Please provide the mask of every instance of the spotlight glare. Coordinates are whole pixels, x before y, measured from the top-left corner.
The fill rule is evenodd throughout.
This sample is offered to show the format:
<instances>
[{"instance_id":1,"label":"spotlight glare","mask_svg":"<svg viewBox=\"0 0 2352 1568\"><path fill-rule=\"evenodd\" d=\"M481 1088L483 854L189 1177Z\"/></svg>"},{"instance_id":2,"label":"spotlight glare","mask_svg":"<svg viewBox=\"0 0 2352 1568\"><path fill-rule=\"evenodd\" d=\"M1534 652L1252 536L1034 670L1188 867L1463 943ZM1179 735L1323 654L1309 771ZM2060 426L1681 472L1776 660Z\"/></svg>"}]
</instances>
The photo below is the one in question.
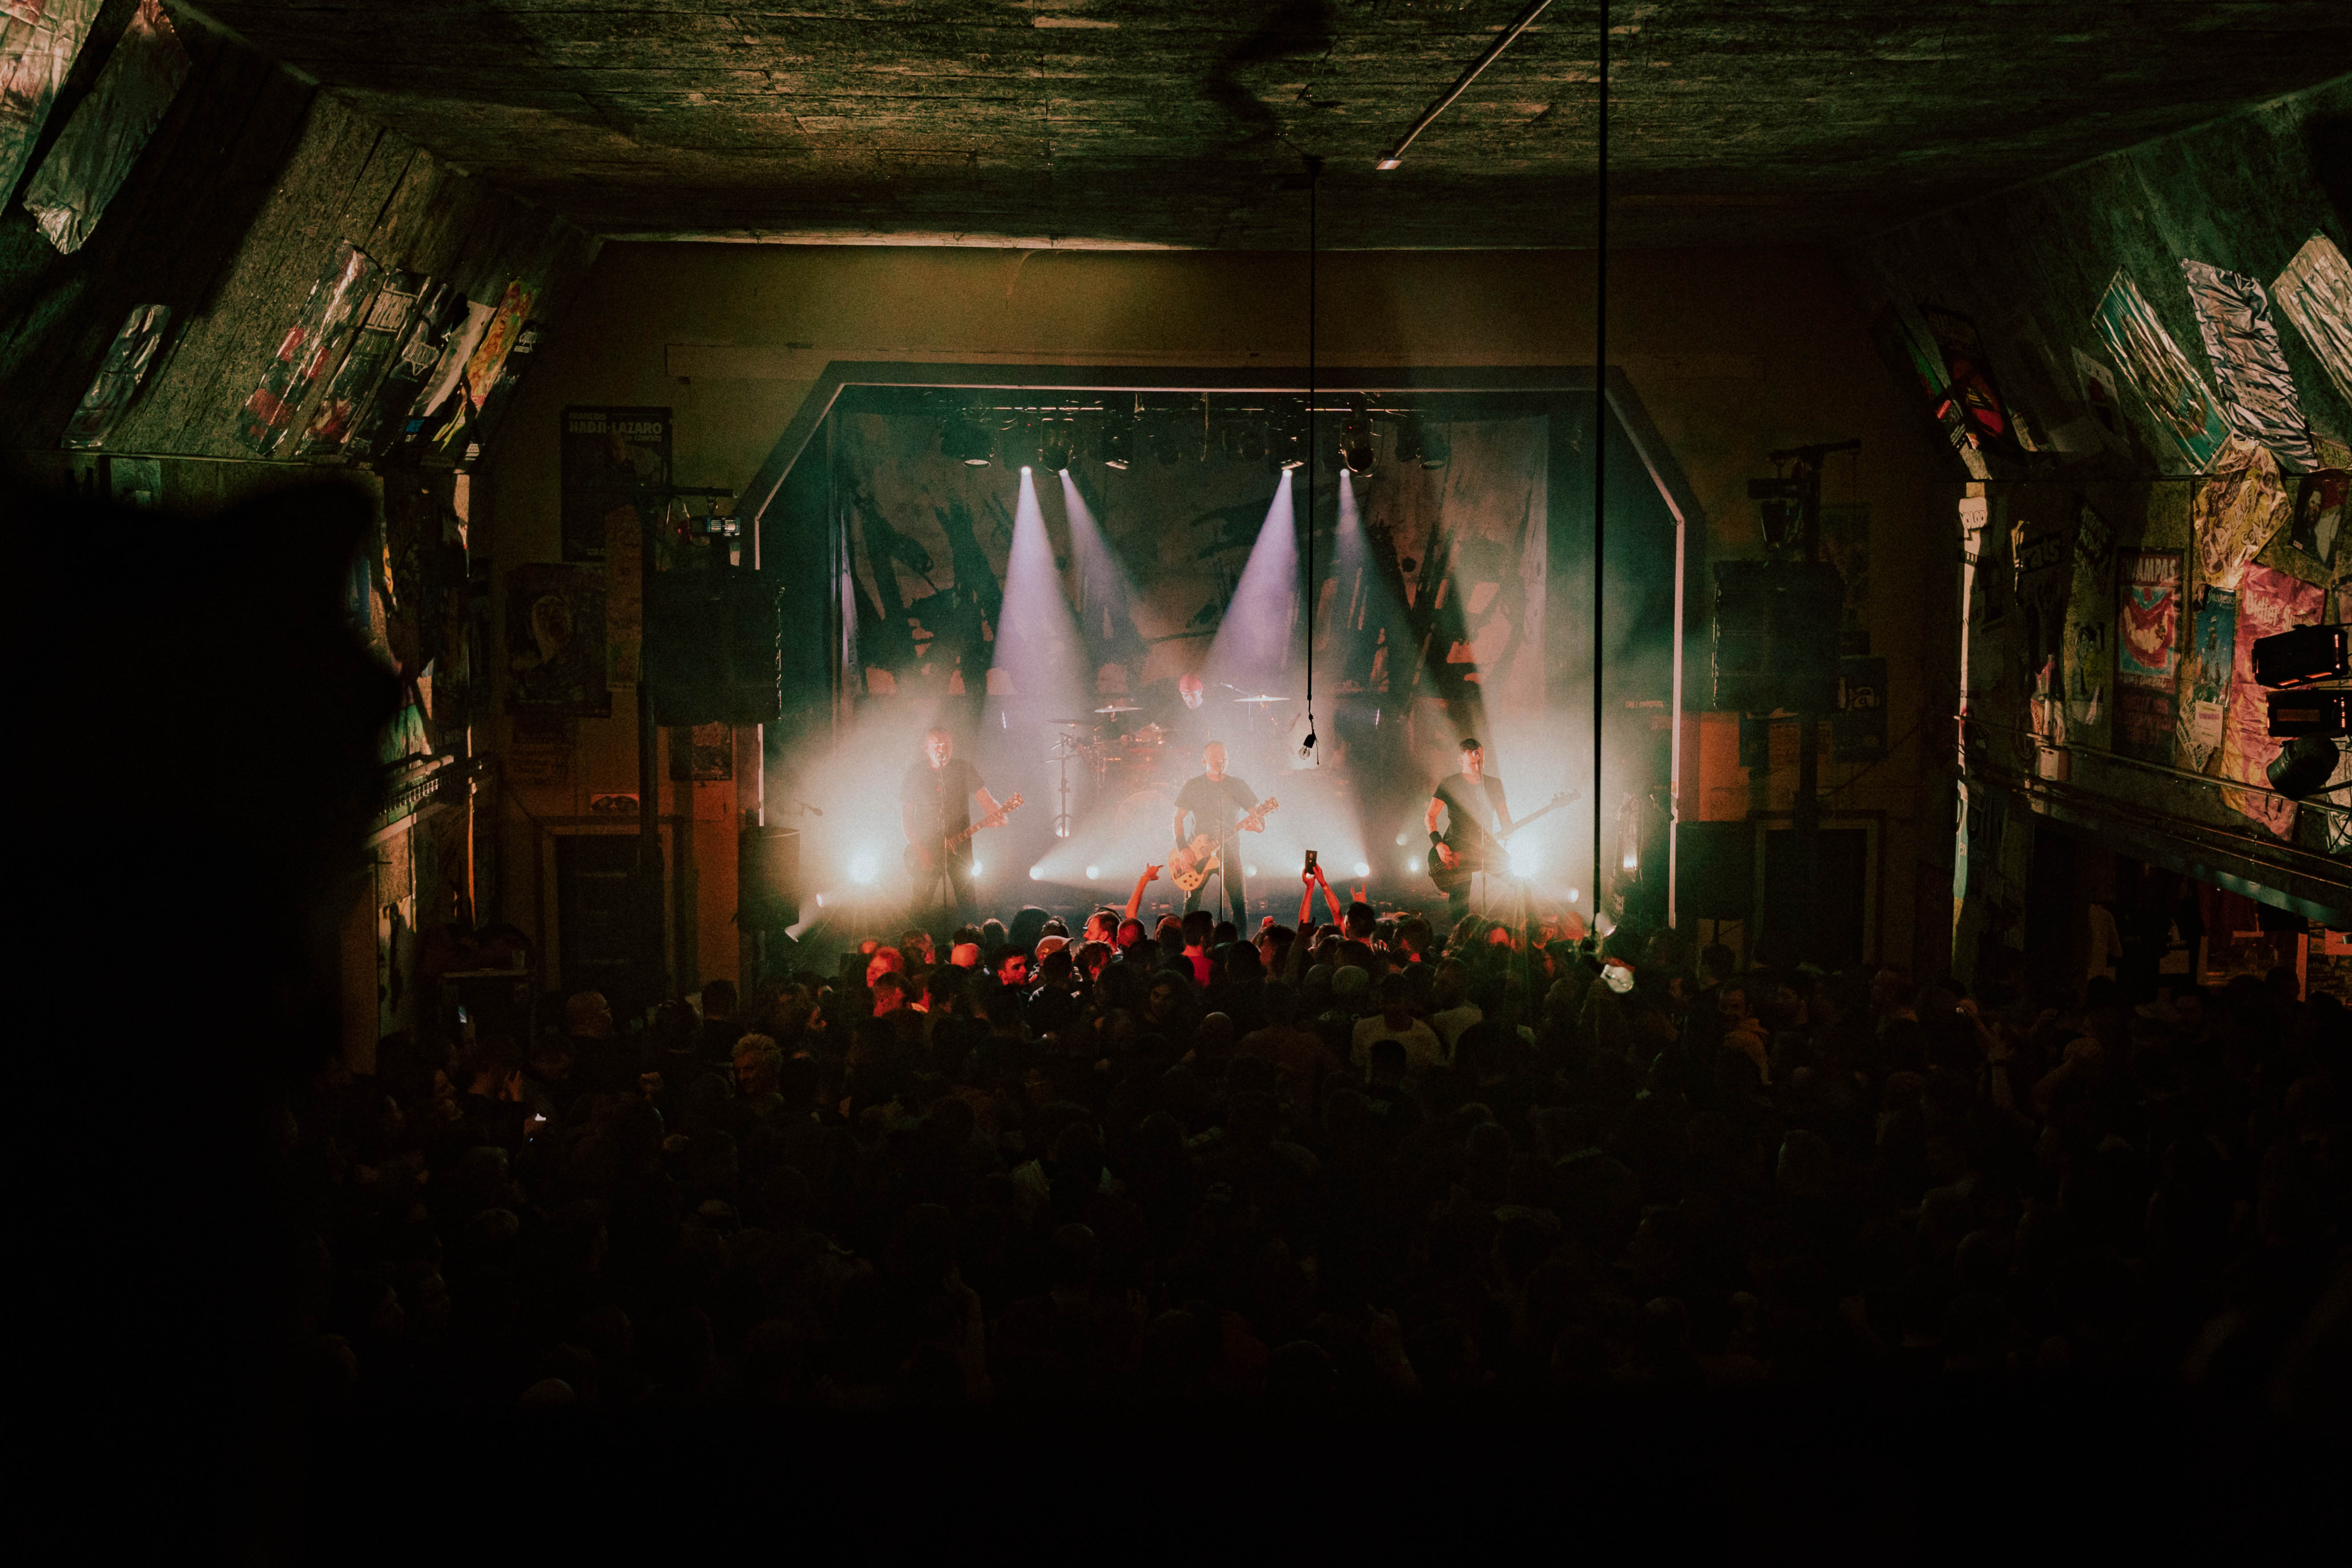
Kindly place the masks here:
<instances>
[{"instance_id":1,"label":"spotlight glare","mask_svg":"<svg viewBox=\"0 0 2352 1568\"><path fill-rule=\"evenodd\" d=\"M1043 880L1043 869L1041 866L1034 866L1029 868L1028 877L1033 880Z\"/></svg>"},{"instance_id":2,"label":"spotlight glare","mask_svg":"<svg viewBox=\"0 0 2352 1568\"><path fill-rule=\"evenodd\" d=\"M1099 876L1099 868L1094 865L1090 865L1086 868L1085 875L1090 880L1097 879Z\"/></svg>"},{"instance_id":3,"label":"spotlight glare","mask_svg":"<svg viewBox=\"0 0 2352 1568\"><path fill-rule=\"evenodd\" d=\"M1360 878L1368 878L1370 874L1370 868L1368 862L1360 859L1354 865L1354 874Z\"/></svg>"},{"instance_id":4,"label":"spotlight glare","mask_svg":"<svg viewBox=\"0 0 2352 1568\"><path fill-rule=\"evenodd\" d=\"M1258 868L1254 865L1246 865L1244 868L1244 877L1255 878L1259 875Z\"/></svg>"},{"instance_id":5,"label":"spotlight glare","mask_svg":"<svg viewBox=\"0 0 2352 1568\"><path fill-rule=\"evenodd\" d=\"M850 860L848 869L853 881L861 885L869 885L875 882L878 874L878 857L871 849L856 853Z\"/></svg>"},{"instance_id":6,"label":"spotlight glare","mask_svg":"<svg viewBox=\"0 0 2352 1568\"><path fill-rule=\"evenodd\" d=\"M1515 849L1509 855L1510 875L1516 878L1529 878L1538 874L1541 863L1533 849Z\"/></svg>"},{"instance_id":7,"label":"spotlight glare","mask_svg":"<svg viewBox=\"0 0 2352 1568\"><path fill-rule=\"evenodd\" d=\"M1411 841L1409 832L1400 832L1397 836L1395 841L1396 845L1401 847L1408 846Z\"/></svg>"},{"instance_id":8,"label":"spotlight glare","mask_svg":"<svg viewBox=\"0 0 2352 1568\"><path fill-rule=\"evenodd\" d=\"M1405 873L1410 876L1420 872L1424 868L1423 863L1409 858L1404 864L1403 868Z\"/></svg>"},{"instance_id":9,"label":"spotlight glare","mask_svg":"<svg viewBox=\"0 0 2352 1568\"><path fill-rule=\"evenodd\" d=\"M971 868L971 875L976 879L984 873L984 867L982 863L975 859Z\"/></svg>"},{"instance_id":10,"label":"spotlight glare","mask_svg":"<svg viewBox=\"0 0 2352 1568\"><path fill-rule=\"evenodd\" d=\"M1579 889L1571 888L1568 889L1567 896L1568 900L1572 903L1578 901L1580 895Z\"/></svg>"}]
</instances>

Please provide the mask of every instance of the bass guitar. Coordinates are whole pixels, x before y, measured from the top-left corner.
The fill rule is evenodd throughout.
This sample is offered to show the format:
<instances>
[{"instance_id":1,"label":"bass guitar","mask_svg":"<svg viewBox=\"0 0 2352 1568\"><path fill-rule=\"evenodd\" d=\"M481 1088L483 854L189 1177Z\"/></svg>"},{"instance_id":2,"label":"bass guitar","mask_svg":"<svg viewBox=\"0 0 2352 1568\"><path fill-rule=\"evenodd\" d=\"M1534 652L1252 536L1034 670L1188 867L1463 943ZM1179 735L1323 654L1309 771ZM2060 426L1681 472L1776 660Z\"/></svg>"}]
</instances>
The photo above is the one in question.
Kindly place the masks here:
<instances>
[{"instance_id":1,"label":"bass guitar","mask_svg":"<svg viewBox=\"0 0 2352 1568\"><path fill-rule=\"evenodd\" d=\"M1197 890L1210 876L1222 870L1222 854L1226 851L1229 835L1213 835L1202 832L1171 855L1169 865L1174 885L1188 894ZM1265 816L1278 808L1279 799L1271 796L1254 806L1234 826L1232 832L1262 829Z\"/></svg>"},{"instance_id":2,"label":"bass guitar","mask_svg":"<svg viewBox=\"0 0 2352 1568\"><path fill-rule=\"evenodd\" d=\"M1451 843L1453 825L1449 824L1448 842L1442 847L1454 849L1456 864L1448 868L1438 846L1433 846L1427 856L1428 875L1434 885L1449 896L1461 888L1466 887L1475 874L1493 868L1493 862L1475 849L1465 848ZM1483 844L1500 845L1543 816L1580 797L1575 790L1558 791L1546 805L1514 823L1507 832L1484 834Z\"/></svg>"},{"instance_id":3,"label":"bass guitar","mask_svg":"<svg viewBox=\"0 0 2352 1568\"><path fill-rule=\"evenodd\" d=\"M1002 826L1011 814L1024 804L1024 796L1016 792L999 805L997 813L931 844L908 844L904 852L905 864L909 872L919 878L937 875L943 859L950 859L982 829Z\"/></svg>"}]
</instances>

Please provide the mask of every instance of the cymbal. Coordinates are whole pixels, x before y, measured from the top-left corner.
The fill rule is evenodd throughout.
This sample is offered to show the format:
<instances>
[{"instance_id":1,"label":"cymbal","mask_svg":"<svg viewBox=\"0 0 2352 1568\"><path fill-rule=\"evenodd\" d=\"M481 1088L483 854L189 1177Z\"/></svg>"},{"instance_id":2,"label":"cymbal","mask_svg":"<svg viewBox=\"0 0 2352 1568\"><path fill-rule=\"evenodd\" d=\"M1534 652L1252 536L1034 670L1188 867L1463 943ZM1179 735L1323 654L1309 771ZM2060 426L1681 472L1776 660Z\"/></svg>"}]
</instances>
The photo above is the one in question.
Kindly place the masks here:
<instances>
[{"instance_id":1,"label":"cymbal","mask_svg":"<svg viewBox=\"0 0 2352 1568\"><path fill-rule=\"evenodd\" d=\"M1237 703L1256 704L1260 705L1268 703L1292 701L1293 698L1261 694L1238 698L1232 700Z\"/></svg>"},{"instance_id":2,"label":"cymbal","mask_svg":"<svg viewBox=\"0 0 2352 1568\"><path fill-rule=\"evenodd\" d=\"M1117 714L1141 710L1138 705L1120 705L1115 704L1094 710L1096 714Z\"/></svg>"}]
</instances>

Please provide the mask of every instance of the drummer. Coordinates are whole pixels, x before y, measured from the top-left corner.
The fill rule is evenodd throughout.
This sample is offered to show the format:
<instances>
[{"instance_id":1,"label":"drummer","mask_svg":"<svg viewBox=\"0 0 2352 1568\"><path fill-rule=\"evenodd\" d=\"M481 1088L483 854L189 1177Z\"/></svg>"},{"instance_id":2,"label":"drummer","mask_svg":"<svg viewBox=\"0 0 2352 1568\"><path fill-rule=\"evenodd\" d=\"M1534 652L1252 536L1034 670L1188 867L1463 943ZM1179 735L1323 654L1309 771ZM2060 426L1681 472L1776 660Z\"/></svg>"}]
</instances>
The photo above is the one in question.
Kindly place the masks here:
<instances>
[{"instance_id":1,"label":"drummer","mask_svg":"<svg viewBox=\"0 0 2352 1568\"><path fill-rule=\"evenodd\" d=\"M1171 683L1165 680L1153 683L1140 695L1141 711L1122 717L1133 721L1129 732L1140 731L1160 742L1168 754L1191 762L1209 736L1208 722L1213 716L1202 711L1205 700L1205 685L1200 673L1186 671Z\"/></svg>"}]
</instances>

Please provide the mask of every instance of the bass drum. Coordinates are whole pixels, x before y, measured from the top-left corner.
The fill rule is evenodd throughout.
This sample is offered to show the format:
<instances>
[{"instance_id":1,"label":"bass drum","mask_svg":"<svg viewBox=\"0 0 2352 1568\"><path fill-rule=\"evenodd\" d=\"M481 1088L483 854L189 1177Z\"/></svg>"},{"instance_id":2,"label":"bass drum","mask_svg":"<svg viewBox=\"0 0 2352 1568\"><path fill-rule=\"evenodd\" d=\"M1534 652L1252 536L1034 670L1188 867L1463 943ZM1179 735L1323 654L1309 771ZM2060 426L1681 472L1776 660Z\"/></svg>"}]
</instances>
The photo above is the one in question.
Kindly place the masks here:
<instances>
[{"instance_id":1,"label":"bass drum","mask_svg":"<svg viewBox=\"0 0 2352 1568\"><path fill-rule=\"evenodd\" d=\"M1131 834L1147 830L1164 839L1172 815L1179 786L1172 781L1162 780L1143 784L1118 796L1113 817L1122 841Z\"/></svg>"}]
</instances>

